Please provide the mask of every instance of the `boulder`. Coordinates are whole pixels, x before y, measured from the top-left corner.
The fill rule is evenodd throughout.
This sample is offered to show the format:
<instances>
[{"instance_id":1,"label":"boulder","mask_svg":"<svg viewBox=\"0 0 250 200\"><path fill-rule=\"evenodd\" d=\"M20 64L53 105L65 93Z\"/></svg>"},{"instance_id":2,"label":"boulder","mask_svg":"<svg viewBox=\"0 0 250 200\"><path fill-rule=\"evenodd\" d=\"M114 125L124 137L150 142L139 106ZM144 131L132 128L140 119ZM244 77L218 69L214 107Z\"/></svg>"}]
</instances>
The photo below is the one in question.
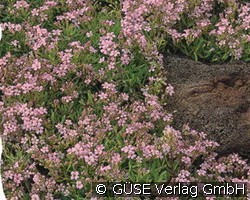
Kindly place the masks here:
<instances>
[{"instance_id":1,"label":"boulder","mask_svg":"<svg viewBox=\"0 0 250 200\"><path fill-rule=\"evenodd\" d=\"M238 153L243 157L250 158L250 63L237 61L221 64L206 64L182 57L174 55L167 55L165 58L165 67L167 70L168 82L174 86L175 90L175 94L169 98L168 109L174 113L174 119L173 126L178 129L182 128L183 124L187 123L192 128L196 130L205 132L208 136L208 138L216 141L221 144L217 151L219 154L224 155L231 153Z\"/></svg>"}]
</instances>

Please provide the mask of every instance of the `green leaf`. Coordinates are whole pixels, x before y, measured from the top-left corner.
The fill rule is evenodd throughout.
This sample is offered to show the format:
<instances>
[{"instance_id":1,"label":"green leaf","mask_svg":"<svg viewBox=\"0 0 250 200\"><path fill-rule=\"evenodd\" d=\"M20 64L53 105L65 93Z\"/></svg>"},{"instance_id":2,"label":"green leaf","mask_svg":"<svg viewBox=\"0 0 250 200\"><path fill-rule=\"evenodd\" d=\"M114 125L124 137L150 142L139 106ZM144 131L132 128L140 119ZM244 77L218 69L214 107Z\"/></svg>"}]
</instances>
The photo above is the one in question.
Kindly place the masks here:
<instances>
[{"instance_id":1,"label":"green leaf","mask_svg":"<svg viewBox=\"0 0 250 200\"><path fill-rule=\"evenodd\" d=\"M54 125L55 122L55 113L53 111L51 115L51 120Z\"/></svg>"},{"instance_id":2,"label":"green leaf","mask_svg":"<svg viewBox=\"0 0 250 200\"><path fill-rule=\"evenodd\" d=\"M90 90L88 90L87 95L87 104L93 106L94 104L93 96Z\"/></svg>"},{"instance_id":3,"label":"green leaf","mask_svg":"<svg viewBox=\"0 0 250 200\"><path fill-rule=\"evenodd\" d=\"M66 115L63 115L61 122L61 123L65 123L64 122L66 118Z\"/></svg>"},{"instance_id":4,"label":"green leaf","mask_svg":"<svg viewBox=\"0 0 250 200\"><path fill-rule=\"evenodd\" d=\"M198 57L195 51L194 54L194 60L197 61L198 61Z\"/></svg>"}]
</instances>

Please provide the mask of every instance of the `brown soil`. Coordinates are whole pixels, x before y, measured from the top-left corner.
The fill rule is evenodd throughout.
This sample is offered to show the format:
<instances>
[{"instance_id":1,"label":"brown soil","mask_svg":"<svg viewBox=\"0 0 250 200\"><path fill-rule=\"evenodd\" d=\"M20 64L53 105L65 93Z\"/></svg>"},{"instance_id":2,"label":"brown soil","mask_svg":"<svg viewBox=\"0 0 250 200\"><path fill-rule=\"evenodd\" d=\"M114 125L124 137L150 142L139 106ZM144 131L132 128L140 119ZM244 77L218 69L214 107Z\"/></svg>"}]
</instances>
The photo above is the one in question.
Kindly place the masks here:
<instances>
[{"instance_id":1,"label":"brown soil","mask_svg":"<svg viewBox=\"0 0 250 200\"><path fill-rule=\"evenodd\" d=\"M175 88L175 95L169 99L169 105L168 109L175 111L174 116L175 120L173 126L176 128L181 129L182 125L186 123L192 128L199 131L203 131L212 139L220 143L221 145L218 149L218 153L222 154L222 155L230 153L239 153L242 157L250 158L250 63L238 62L234 62L220 65L218 64L209 65L194 61L174 55L168 55L165 59L165 66L168 72L168 82L172 84Z\"/></svg>"}]
</instances>

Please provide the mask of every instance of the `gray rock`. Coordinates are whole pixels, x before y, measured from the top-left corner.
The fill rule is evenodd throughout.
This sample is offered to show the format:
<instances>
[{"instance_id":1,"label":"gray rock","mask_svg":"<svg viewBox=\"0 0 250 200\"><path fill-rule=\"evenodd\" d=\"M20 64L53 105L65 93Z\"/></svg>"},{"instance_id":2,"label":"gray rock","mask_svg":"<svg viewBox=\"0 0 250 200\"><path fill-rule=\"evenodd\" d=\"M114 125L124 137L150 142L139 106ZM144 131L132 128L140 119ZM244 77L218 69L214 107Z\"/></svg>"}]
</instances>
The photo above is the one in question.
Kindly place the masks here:
<instances>
[{"instance_id":1,"label":"gray rock","mask_svg":"<svg viewBox=\"0 0 250 200\"><path fill-rule=\"evenodd\" d=\"M169 98L168 110L175 111L173 126L180 130L183 124L188 123L190 127L196 130L205 132L209 138L218 142L222 145L218 148L218 152L222 155L233 153L239 153L242 157L250 158L250 63L245 63L240 61L223 64L205 64L200 62L196 62L189 59L174 55L168 55L165 59L165 64L168 74L168 82L174 86L175 90L175 95Z\"/></svg>"}]
</instances>

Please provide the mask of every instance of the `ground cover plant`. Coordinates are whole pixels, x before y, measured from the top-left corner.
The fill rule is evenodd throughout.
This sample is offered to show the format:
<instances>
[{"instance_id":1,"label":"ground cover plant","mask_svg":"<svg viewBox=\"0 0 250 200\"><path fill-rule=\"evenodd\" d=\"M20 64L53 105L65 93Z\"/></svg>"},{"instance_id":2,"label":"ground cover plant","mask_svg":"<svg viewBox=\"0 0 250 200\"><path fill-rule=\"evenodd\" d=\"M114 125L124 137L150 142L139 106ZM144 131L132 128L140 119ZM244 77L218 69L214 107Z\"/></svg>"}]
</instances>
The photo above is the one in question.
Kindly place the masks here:
<instances>
[{"instance_id":1,"label":"ground cover plant","mask_svg":"<svg viewBox=\"0 0 250 200\"><path fill-rule=\"evenodd\" d=\"M182 130L176 130L171 126L172 116L165 108L169 96L174 95L174 89L165 77L162 52L173 51L181 52L197 60L221 62L231 59L241 59L248 62L250 58L250 4L243 1L179 0L98 1L64 0L53 1L35 0L19 1L7 0L0 4L0 24L3 29L3 38L0 44L0 89L2 94L0 104L1 136L4 141L4 150L2 170L4 188L7 199L91 199L91 183L101 181L164 182L217 181L250 182L250 168L246 161L234 154L218 159L214 151L219 144L206 138L206 134L197 132L184 125Z\"/></svg>"}]
</instances>

